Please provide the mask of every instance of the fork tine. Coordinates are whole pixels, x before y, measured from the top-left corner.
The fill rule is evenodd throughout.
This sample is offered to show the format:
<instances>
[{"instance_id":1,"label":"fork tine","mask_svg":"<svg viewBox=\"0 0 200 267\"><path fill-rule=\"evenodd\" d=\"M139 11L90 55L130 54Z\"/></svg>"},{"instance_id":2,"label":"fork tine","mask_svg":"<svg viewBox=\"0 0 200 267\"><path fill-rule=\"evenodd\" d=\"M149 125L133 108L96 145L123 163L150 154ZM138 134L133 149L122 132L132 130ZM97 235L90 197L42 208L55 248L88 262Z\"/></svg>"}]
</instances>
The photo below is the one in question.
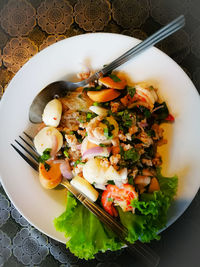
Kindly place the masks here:
<instances>
[{"instance_id":1,"label":"fork tine","mask_svg":"<svg viewBox=\"0 0 200 267\"><path fill-rule=\"evenodd\" d=\"M29 150L16 140L14 141L29 154L36 162L38 162L38 158L29 151Z\"/></svg>"},{"instance_id":2,"label":"fork tine","mask_svg":"<svg viewBox=\"0 0 200 267\"><path fill-rule=\"evenodd\" d=\"M39 155L34 146L30 144L21 136L18 137L31 148L37 155L38 157Z\"/></svg>"},{"instance_id":3,"label":"fork tine","mask_svg":"<svg viewBox=\"0 0 200 267\"><path fill-rule=\"evenodd\" d=\"M11 145L23 159L35 170L38 171L38 163L36 163L32 161L27 157L16 147L12 144Z\"/></svg>"},{"instance_id":4,"label":"fork tine","mask_svg":"<svg viewBox=\"0 0 200 267\"><path fill-rule=\"evenodd\" d=\"M33 141L33 137L32 137L28 134L26 132L22 132L24 133L24 136L25 134L27 138L28 137L30 141L34 142Z\"/></svg>"}]
</instances>

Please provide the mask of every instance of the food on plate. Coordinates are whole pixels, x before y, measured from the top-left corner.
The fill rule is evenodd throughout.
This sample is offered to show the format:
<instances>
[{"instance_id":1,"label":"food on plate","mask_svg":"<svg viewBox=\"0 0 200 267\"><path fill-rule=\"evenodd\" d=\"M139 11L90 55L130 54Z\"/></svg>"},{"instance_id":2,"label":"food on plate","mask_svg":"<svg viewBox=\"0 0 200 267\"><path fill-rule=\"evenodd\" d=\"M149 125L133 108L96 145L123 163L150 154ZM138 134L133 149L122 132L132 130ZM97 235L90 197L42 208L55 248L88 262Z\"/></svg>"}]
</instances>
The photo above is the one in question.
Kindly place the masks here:
<instances>
[{"instance_id":1,"label":"food on plate","mask_svg":"<svg viewBox=\"0 0 200 267\"><path fill-rule=\"evenodd\" d=\"M43 187L50 189L54 188L64 179L68 179L75 188L84 194L92 201L96 202L112 216L123 224L128 230L127 240L132 243L139 239L143 242L148 242L153 239L159 239L158 232L165 227L167 220L167 212L176 193L177 185L177 177L168 178L161 175L162 158L157 148L167 143L161 124L174 122L174 116L170 114L166 103L159 100L157 88L146 82L137 83L129 85L126 80L119 75L112 73L92 83L88 86L69 93L66 97L52 100L46 105L43 115L43 121L34 139L35 148L40 155L39 179ZM53 221L58 231L64 232L67 241L66 246L78 257L88 259L93 258L95 253L109 249L117 250L124 244L110 231L69 192L67 192L67 204L66 211Z\"/></svg>"},{"instance_id":2,"label":"food on plate","mask_svg":"<svg viewBox=\"0 0 200 267\"><path fill-rule=\"evenodd\" d=\"M40 155L42 155L46 149L51 149L51 155L54 156L61 148L63 144L63 138L61 133L56 128L52 127L45 127L41 129L35 137L34 140L34 144L37 151Z\"/></svg>"},{"instance_id":3,"label":"food on plate","mask_svg":"<svg viewBox=\"0 0 200 267\"><path fill-rule=\"evenodd\" d=\"M97 190L95 190L92 186L87 180L82 177L78 176L77 176L72 179L71 183L76 189L81 191L83 193L91 200L95 202L97 199L99 194Z\"/></svg>"},{"instance_id":4,"label":"food on plate","mask_svg":"<svg viewBox=\"0 0 200 267\"><path fill-rule=\"evenodd\" d=\"M55 188L58 184L59 185L62 179L62 176L60 168L60 163L55 163L52 161L48 161L47 166L44 165L46 164L40 163L39 166L39 178L40 182L44 188L49 189Z\"/></svg>"},{"instance_id":5,"label":"food on plate","mask_svg":"<svg viewBox=\"0 0 200 267\"><path fill-rule=\"evenodd\" d=\"M62 105L60 101L56 99L53 99L47 104L43 112L42 119L44 123L48 126L58 127L57 126L59 125L61 117L62 111Z\"/></svg>"},{"instance_id":6,"label":"food on plate","mask_svg":"<svg viewBox=\"0 0 200 267\"><path fill-rule=\"evenodd\" d=\"M114 89L110 88L111 89L103 89L99 91L88 91L87 96L88 94L89 98L93 100L93 101L100 102L106 102L112 100L116 98L120 95L120 92Z\"/></svg>"}]
</instances>

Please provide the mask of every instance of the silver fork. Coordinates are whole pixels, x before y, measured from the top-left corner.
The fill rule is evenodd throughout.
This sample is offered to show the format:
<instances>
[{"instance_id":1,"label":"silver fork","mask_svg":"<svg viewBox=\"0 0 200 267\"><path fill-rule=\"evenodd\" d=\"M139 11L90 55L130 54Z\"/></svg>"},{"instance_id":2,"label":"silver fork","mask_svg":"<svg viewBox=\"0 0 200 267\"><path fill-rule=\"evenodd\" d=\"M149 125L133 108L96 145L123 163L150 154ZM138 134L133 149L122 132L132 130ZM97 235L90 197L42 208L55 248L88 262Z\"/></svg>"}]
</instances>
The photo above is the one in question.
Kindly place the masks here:
<instances>
[{"instance_id":1,"label":"silver fork","mask_svg":"<svg viewBox=\"0 0 200 267\"><path fill-rule=\"evenodd\" d=\"M89 200L86 196L79 192L71 185L67 179L63 179L61 183L66 188L90 211L103 223L119 237L123 243L127 245L127 249L144 264L149 267L154 267L158 266L160 259L159 257L153 250L143 243L137 240L134 244L129 243L126 239L128 232L127 228L126 228L95 203ZM22 144L16 140L14 141L27 153L24 153L14 145L12 143L11 145L17 152L32 168L38 172L38 168L39 164L38 159L39 155L35 149L33 143L33 138L25 132L24 133L26 139L20 135L19 137L24 144ZM30 156L28 158L27 154Z\"/></svg>"}]
</instances>

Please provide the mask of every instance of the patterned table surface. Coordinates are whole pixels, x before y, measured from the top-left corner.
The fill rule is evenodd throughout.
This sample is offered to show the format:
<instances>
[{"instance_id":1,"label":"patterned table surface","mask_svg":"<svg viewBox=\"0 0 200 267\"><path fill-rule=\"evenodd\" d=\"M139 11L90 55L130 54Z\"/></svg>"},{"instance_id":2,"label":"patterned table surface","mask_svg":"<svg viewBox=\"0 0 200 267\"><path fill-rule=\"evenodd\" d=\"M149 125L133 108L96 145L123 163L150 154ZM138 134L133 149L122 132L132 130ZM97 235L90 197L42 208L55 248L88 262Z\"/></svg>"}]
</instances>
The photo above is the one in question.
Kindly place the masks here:
<instances>
[{"instance_id":1,"label":"patterned table surface","mask_svg":"<svg viewBox=\"0 0 200 267\"><path fill-rule=\"evenodd\" d=\"M9 82L28 59L44 48L62 39L88 32L98 32L98 31L119 33L143 39L180 14L185 14L187 23L185 28L162 42L158 47L165 52L179 64L193 81L200 93L200 0L194 0L67 0L0 0L0 97L2 96ZM18 212L8 198L0 184L0 266L10 267L19 266L63 266L93 266L102 267L141 266L135 262L125 249L115 252L99 253L94 260L86 261L80 260L74 256L61 244L49 238L30 225ZM187 211L169 228L163 233L160 241L151 242L150 246L161 256L160 266L183 266L199 266L200 228L200 193L198 193Z\"/></svg>"}]
</instances>

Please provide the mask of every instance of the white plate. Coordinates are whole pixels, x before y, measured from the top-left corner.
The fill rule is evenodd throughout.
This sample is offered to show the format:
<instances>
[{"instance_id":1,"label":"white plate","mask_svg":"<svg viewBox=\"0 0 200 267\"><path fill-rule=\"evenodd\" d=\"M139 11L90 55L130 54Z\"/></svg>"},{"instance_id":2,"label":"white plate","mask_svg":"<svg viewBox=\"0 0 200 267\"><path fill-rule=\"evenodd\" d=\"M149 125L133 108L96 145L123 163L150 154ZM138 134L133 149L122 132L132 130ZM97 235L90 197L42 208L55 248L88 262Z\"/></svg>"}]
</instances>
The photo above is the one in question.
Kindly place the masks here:
<instances>
[{"instance_id":1,"label":"white plate","mask_svg":"<svg viewBox=\"0 0 200 267\"><path fill-rule=\"evenodd\" d=\"M64 234L55 231L53 224L53 219L61 214L65 209L65 191L53 190L49 191L42 188L39 182L37 173L29 167L13 149L10 145L22 132L31 126L28 119L28 113L29 107L34 97L43 87L56 80L73 79L82 69L82 64L88 64L95 70L110 62L139 42L137 39L117 34L97 33L93 34L86 34L66 39L55 44L45 49L29 60L11 81L0 103L0 145L1 149L0 172L3 186L10 199L23 216L34 226L47 235L61 242L65 242ZM153 47L122 66L120 70L125 71L134 82L145 81L151 81L153 85L158 86L160 95L168 104L171 113L175 116L176 120L173 125L166 125L166 134L169 140L168 145L162 147L162 152L164 161L163 172L170 175L179 174L179 186L177 198L170 211L168 226L174 222L185 210L191 202L200 187L200 126L199 122L200 114L200 98L194 86L188 77L178 65L165 54Z\"/></svg>"}]
</instances>

